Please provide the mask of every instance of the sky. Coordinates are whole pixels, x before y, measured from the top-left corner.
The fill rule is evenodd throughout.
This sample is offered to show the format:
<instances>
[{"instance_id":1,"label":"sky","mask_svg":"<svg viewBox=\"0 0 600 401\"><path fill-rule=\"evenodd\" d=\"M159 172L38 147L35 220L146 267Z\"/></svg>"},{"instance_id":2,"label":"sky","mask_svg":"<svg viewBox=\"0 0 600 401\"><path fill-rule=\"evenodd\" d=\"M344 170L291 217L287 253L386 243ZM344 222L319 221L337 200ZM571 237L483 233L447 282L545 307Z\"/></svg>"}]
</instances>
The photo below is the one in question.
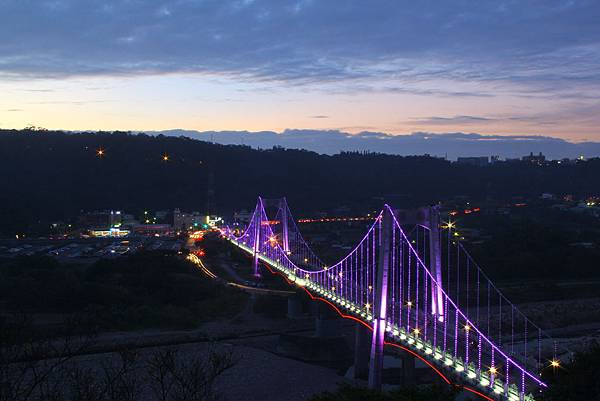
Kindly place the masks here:
<instances>
[{"instance_id":1,"label":"sky","mask_svg":"<svg viewBox=\"0 0 600 401\"><path fill-rule=\"evenodd\" d=\"M32 125L53 129L80 130L159 130L307 132L299 130L353 134L375 132L393 135L460 133L501 136L518 142L528 135L558 138L572 142L600 141L600 2L596 0L442 0L436 1L366 0L0 0L0 128L21 128Z\"/></svg>"}]
</instances>

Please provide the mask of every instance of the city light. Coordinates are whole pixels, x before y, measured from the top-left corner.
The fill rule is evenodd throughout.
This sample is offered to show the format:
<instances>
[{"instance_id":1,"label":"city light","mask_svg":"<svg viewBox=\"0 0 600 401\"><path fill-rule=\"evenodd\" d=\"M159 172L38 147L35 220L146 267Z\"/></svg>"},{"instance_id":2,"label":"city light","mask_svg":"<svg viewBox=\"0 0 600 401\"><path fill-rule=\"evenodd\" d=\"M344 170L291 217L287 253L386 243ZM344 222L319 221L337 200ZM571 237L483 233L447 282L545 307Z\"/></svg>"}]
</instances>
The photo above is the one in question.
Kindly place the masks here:
<instances>
[{"instance_id":1,"label":"city light","mask_svg":"<svg viewBox=\"0 0 600 401\"><path fill-rule=\"evenodd\" d=\"M550 367L556 368L560 367L560 361L556 360L552 360L550 365L552 366Z\"/></svg>"},{"instance_id":2,"label":"city light","mask_svg":"<svg viewBox=\"0 0 600 401\"><path fill-rule=\"evenodd\" d=\"M489 372L494 375L497 373L497 369L493 366L491 368L490 366Z\"/></svg>"},{"instance_id":3,"label":"city light","mask_svg":"<svg viewBox=\"0 0 600 401\"><path fill-rule=\"evenodd\" d=\"M449 219L449 221L444 223L442 226L442 228L450 230L456 227L456 222L450 221Z\"/></svg>"},{"instance_id":4,"label":"city light","mask_svg":"<svg viewBox=\"0 0 600 401\"><path fill-rule=\"evenodd\" d=\"M98 150L97 148L96 155L100 158L102 158L105 154L105 150L101 148L99 148Z\"/></svg>"},{"instance_id":5,"label":"city light","mask_svg":"<svg viewBox=\"0 0 600 401\"><path fill-rule=\"evenodd\" d=\"M165 153L162 157L162 160L166 162L167 161L169 161L169 156L166 154Z\"/></svg>"}]
</instances>

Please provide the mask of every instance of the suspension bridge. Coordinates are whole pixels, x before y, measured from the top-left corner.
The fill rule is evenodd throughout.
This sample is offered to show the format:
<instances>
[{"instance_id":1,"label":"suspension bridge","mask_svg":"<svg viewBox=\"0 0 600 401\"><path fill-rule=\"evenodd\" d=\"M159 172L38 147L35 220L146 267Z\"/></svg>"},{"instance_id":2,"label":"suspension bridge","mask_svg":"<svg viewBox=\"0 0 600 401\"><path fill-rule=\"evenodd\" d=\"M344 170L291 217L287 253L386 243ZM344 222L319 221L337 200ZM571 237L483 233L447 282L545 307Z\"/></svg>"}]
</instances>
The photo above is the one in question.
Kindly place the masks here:
<instances>
[{"instance_id":1,"label":"suspension bridge","mask_svg":"<svg viewBox=\"0 0 600 401\"><path fill-rule=\"evenodd\" d=\"M304 239L293 218L285 198L269 200L259 197L252 218L243 229L225 228L222 233L226 239L252 256L256 275L261 262L284 275L292 285L301 287L316 297L326 300L345 316L359 321L372 330L368 379L370 388L380 389L383 366L384 345L395 346L418 356L450 383L449 375L466 389L489 400L534 401L536 395L548 386L541 379L541 370L549 366L558 367L556 343L504 296L477 264L455 235L451 222L442 223L438 206L407 210L396 210L387 205L378 213L367 231L352 251L334 265L327 265L312 250ZM269 218L266 210L276 210L274 217Z\"/></svg>"}]
</instances>

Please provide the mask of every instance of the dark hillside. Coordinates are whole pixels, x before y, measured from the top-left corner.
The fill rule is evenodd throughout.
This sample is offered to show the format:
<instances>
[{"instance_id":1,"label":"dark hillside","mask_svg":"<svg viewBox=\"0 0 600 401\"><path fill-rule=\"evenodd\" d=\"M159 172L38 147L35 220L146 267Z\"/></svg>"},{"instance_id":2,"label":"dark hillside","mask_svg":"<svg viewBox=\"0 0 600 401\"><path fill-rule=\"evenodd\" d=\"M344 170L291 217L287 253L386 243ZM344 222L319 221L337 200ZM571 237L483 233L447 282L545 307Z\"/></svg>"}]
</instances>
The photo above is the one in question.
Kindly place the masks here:
<instances>
[{"instance_id":1,"label":"dark hillside","mask_svg":"<svg viewBox=\"0 0 600 401\"><path fill-rule=\"evenodd\" d=\"M286 196L294 209L301 213L344 205L363 210L380 207L384 198L395 204L400 198L403 206L421 203L431 203L457 194L482 199L488 196L501 199L515 195L538 196L541 192L570 193L584 195L595 193L600 186L600 159L568 166L554 165L540 167L523 163L503 163L487 167L464 166L425 156L406 157L375 154L345 153L329 156L306 151L278 149L256 150L243 146L224 146L191 139L121 133L87 133L77 134L57 132L0 130L0 227L9 232L41 219L63 219L85 210L116 208L134 212L143 209L169 209L176 208L205 211L207 202L207 184L213 180L214 198L211 202L212 212L227 213L245 206L252 207L258 194L268 197ZM97 157L97 149L104 149L104 157ZM169 157L168 161L161 160L166 153Z\"/></svg>"}]
</instances>

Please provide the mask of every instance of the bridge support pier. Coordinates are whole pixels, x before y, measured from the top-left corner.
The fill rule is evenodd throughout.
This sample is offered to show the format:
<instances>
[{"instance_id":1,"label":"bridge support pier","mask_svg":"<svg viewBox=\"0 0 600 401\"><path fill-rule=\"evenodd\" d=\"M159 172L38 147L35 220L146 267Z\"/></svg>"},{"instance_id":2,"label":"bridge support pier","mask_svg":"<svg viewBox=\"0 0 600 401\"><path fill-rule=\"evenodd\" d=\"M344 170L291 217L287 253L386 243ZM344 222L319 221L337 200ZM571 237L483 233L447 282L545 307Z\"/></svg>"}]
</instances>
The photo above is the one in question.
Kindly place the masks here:
<instances>
[{"instance_id":1,"label":"bridge support pier","mask_svg":"<svg viewBox=\"0 0 600 401\"><path fill-rule=\"evenodd\" d=\"M260 277L259 268L259 264L258 255L256 252L254 255L253 263L253 267L254 277Z\"/></svg>"},{"instance_id":2,"label":"bridge support pier","mask_svg":"<svg viewBox=\"0 0 600 401\"><path fill-rule=\"evenodd\" d=\"M405 352L401 355L402 363L402 385L407 386L415 384L415 368L416 370L415 357Z\"/></svg>"},{"instance_id":3,"label":"bridge support pier","mask_svg":"<svg viewBox=\"0 0 600 401\"><path fill-rule=\"evenodd\" d=\"M355 347L354 362L353 379L365 379L368 377L369 365L369 351L370 351L368 339L370 331L360 323L357 322L355 328Z\"/></svg>"},{"instance_id":4,"label":"bridge support pier","mask_svg":"<svg viewBox=\"0 0 600 401\"><path fill-rule=\"evenodd\" d=\"M318 303L317 306L317 315L315 321L315 333L316 337L324 338L337 337L341 336L341 320L328 306Z\"/></svg>"},{"instance_id":5,"label":"bridge support pier","mask_svg":"<svg viewBox=\"0 0 600 401\"><path fill-rule=\"evenodd\" d=\"M302 299L296 294L287 297L287 317L290 319L297 319L302 317Z\"/></svg>"}]
</instances>

